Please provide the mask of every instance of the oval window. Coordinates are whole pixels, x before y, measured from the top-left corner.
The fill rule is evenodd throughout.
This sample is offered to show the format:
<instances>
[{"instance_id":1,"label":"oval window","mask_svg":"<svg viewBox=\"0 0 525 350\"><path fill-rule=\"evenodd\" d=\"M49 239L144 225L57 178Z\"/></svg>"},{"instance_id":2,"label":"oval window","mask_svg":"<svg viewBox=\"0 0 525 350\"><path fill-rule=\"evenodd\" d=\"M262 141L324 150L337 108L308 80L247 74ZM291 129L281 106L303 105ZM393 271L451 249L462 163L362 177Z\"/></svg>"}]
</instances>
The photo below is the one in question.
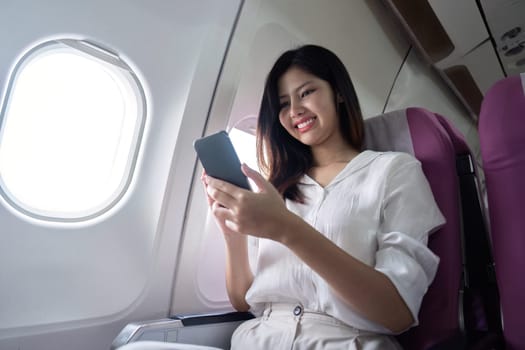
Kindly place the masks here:
<instances>
[{"instance_id":1,"label":"oval window","mask_svg":"<svg viewBox=\"0 0 525 350\"><path fill-rule=\"evenodd\" d=\"M146 108L143 89L132 70L116 55L87 42L75 40L58 40L44 43L30 50L17 64L10 78L0 115L0 190L5 199L17 209L31 216L50 220L77 221L94 217L108 209L121 198L130 182L143 129Z\"/></svg>"}]
</instances>

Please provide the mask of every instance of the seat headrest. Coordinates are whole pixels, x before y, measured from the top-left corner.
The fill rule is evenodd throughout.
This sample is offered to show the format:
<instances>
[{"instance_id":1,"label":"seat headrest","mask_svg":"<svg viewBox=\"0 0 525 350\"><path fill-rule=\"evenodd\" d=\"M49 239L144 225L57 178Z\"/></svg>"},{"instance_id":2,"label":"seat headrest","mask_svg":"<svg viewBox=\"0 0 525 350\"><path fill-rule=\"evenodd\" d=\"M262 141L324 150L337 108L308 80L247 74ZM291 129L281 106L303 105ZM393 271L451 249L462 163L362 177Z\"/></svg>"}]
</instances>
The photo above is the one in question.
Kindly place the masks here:
<instances>
[{"instance_id":1,"label":"seat headrest","mask_svg":"<svg viewBox=\"0 0 525 350\"><path fill-rule=\"evenodd\" d=\"M525 153L522 151L525 146L525 139L523 136L523 130L525 126L525 121L523 117L525 113L525 73L518 76L511 76L501 80L496 83L488 90L482 103L478 125L480 136L483 134L481 151L485 170L506 168L520 163L525 165Z\"/></svg>"},{"instance_id":2,"label":"seat headrest","mask_svg":"<svg viewBox=\"0 0 525 350\"><path fill-rule=\"evenodd\" d=\"M451 153L461 154L462 153L470 153L469 148L462 134L445 118L424 108L412 107L386 113L365 120L365 137L364 148L379 151L396 151L408 153L419 158L424 158L435 155L450 153L451 146L456 150Z\"/></svg>"},{"instance_id":3,"label":"seat headrest","mask_svg":"<svg viewBox=\"0 0 525 350\"><path fill-rule=\"evenodd\" d=\"M396 151L405 152L414 155L414 151L407 118L407 110L403 109L379 115L375 117L365 120L365 137L364 148L379 151Z\"/></svg>"}]
</instances>

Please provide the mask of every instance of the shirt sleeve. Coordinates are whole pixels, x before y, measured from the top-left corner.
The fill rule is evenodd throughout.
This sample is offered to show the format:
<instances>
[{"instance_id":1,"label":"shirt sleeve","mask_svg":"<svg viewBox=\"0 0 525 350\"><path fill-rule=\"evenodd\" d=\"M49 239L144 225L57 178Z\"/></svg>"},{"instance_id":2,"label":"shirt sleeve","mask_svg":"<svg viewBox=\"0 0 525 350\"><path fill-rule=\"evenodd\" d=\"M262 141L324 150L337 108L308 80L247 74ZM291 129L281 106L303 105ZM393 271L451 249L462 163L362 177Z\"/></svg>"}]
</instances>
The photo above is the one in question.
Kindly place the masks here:
<instances>
[{"instance_id":1,"label":"shirt sleeve","mask_svg":"<svg viewBox=\"0 0 525 350\"><path fill-rule=\"evenodd\" d=\"M378 243L375 268L386 275L392 282L410 310L415 321L412 326L418 325L418 315L422 299L433 279L437 270L439 259L427 246L428 235L436 230L444 224L445 220L438 208L425 175L418 160L407 154L401 154L394 159L386 180L381 222L377 237Z\"/></svg>"}]
</instances>

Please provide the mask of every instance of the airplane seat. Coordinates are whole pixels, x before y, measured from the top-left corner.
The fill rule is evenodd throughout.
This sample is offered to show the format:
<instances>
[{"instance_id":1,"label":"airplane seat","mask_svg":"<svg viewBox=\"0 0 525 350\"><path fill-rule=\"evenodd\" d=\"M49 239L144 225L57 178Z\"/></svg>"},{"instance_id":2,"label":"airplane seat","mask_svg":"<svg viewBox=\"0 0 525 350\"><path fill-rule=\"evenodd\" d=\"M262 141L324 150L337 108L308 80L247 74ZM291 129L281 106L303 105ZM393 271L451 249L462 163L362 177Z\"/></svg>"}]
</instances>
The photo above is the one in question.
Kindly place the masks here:
<instances>
[{"instance_id":1,"label":"airplane seat","mask_svg":"<svg viewBox=\"0 0 525 350\"><path fill-rule=\"evenodd\" d=\"M525 198L525 184L522 177L525 172L525 72L520 75L508 77L497 82L487 91L481 106L478 125L482 160L485 174L487 197L496 273L500 295L503 324L503 333L506 349L525 349L525 304L522 299L525 292L525 282L521 274L525 269L525 217L522 207L523 198Z\"/></svg>"},{"instance_id":2,"label":"airplane seat","mask_svg":"<svg viewBox=\"0 0 525 350\"><path fill-rule=\"evenodd\" d=\"M412 154L421 162L423 171L428 180L436 201L446 220L445 225L430 236L428 244L432 251L440 257L440 263L434 280L423 300L419 316L419 325L397 337L405 349L428 349L434 345L456 336L460 329L458 315L460 307L460 287L462 266L460 232L460 216L458 182L455 170L455 150L450 138L432 112L419 108L409 108L388 113L366 120L365 138L366 148L381 151L399 151Z\"/></svg>"},{"instance_id":3,"label":"airplane seat","mask_svg":"<svg viewBox=\"0 0 525 350\"><path fill-rule=\"evenodd\" d=\"M423 300L419 315L419 325L397 337L405 349L421 350L432 349L462 349L466 348L487 349L497 343L497 336L487 332L474 339L465 333L464 310L472 320L471 324L482 325L477 327L487 331L487 317L484 306L477 310L469 305L463 305L464 284L462 279L463 267L463 249L462 240L463 230L470 230L463 221L473 222L470 217L466 221L462 219L468 206L481 207L478 197L471 196L470 201L461 200L463 192L461 188L464 184L459 172L460 157L470 156L470 151L462 135L446 119L439 115L422 108L408 108L404 110L394 111L365 120L365 148L381 151L399 151L411 154L420 161L437 203L446 219L446 224L430 236L428 244L431 250L440 257L440 263L435 278ZM484 225L482 216L478 214L476 227ZM475 177L470 176L469 181L475 181Z\"/></svg>"}]
</instances>

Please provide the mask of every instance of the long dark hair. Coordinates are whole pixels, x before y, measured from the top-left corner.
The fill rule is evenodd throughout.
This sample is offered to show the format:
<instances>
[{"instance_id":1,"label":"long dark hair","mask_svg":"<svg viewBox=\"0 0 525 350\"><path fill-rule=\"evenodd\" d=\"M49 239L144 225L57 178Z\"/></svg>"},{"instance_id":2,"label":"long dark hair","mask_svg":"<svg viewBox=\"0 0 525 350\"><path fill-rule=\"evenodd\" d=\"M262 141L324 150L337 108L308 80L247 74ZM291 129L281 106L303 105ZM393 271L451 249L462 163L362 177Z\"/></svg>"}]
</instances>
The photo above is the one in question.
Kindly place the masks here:
<instances>
[{"instance_id":1,"label":"long dark hair","mask_svg":"<svg viewBox=\"0 0 525 350\"><path fill-rule=\"evenodd\" d=\"M336 104L343 138L356 150L361 150L363 139L363 119L358 99L353 84L345 67L338 57L327 49L314 45L307 45L285 52L280 56L267 76L258 119L256 144L257 150L257 158L260 169L267 175L269 180L285 198L297 201L303 202L304 198L297 185L300 179L313 165L313 158L310 147L300 142L290 135L280 123L279 119L280 105L278 93L278 81L285 72L293 66L301 69L329 83L335 95L342 96L342 102Z\"/></svg>"}]
</instances>

